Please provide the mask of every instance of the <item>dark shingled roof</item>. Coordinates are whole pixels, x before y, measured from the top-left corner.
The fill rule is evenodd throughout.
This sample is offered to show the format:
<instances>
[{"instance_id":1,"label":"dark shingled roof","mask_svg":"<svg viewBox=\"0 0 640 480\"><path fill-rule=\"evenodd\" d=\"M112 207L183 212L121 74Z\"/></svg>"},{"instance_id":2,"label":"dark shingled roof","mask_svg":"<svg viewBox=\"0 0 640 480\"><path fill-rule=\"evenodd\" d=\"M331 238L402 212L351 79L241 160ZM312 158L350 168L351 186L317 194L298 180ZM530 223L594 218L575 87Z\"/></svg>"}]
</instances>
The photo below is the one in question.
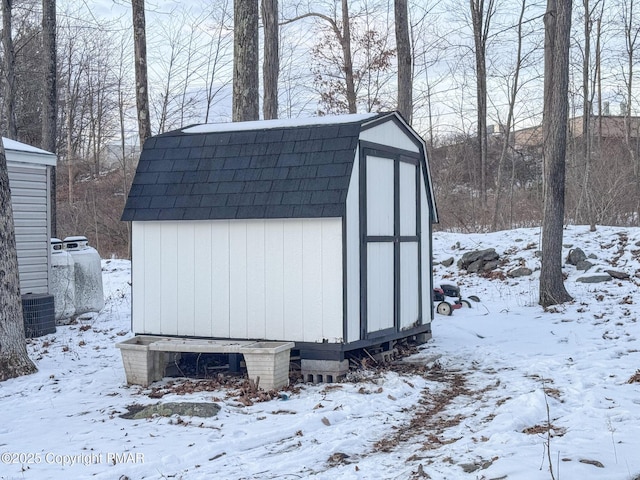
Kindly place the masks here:
<instances>
[{"instance_id":1,"label":"dark shingled roof","mask_svg":"<svg viewBox=\"0 0 640 480\"><path fill-rule=\"evenodd\" d=\"M289 127L259 128L198 133L186 133L182 130L170 132L150 138L145 143L122 217L124 221L233 219L338 217L344 215L348 187L362 125L390 114L380 114L376 116L354 116L354 121ZM253 127L261 122L249 122Z\"/></svg>"}]
</instances>

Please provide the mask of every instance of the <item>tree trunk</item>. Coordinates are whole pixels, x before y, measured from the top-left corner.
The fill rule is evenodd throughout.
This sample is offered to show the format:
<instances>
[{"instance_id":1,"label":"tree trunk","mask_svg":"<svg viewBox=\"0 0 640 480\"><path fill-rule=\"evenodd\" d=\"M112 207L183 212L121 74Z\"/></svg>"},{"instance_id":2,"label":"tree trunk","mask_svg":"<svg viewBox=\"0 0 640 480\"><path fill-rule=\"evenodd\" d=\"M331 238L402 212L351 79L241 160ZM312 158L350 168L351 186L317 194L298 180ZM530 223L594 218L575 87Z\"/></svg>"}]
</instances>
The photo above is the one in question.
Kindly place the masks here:
<instances>
[{"instance_id":1,"label":"tree trunk","mask_svg":"<svg viewBox=\"0 0 640 480\"><path fill-rule=\"evenodd\" d=\"M151 137L150 115L149 108L147 66L145 10L144 0L132 0L133 29L134 37L135 70L136 86L136 99L138 123L140 142L141 149L147 138Z\"/></svg>"},{"instance_id":2,"label":"tree trunk","mask_svg":"<svg viewBox=\"0 0 640 480\"><path fill-rule=\"evenodd\" d=\"M548 0L544 18L545 26L545 43L543 137L544 177L544 198L542 240L542 261L540 279L540 296L539 303L544 307L569 301L573 299L565 289L562 271L562 247L564 212L565 172L568 106L569 50L572 0Z\"/></svg>"},{"instance_id":3,"label":"tree trunk","mask_svg":"<svg viewBox=\"0 0 640 480\"><path fill-rule=\"evenodd\" d=\"M347 100L348 104L349 113L357 113L357 108L355 86L353 70L353 64L351 52L351 45L350 22L348 6L348 0L342 0L342 39L341 43L343 51Z\"/></svg>"},{"instance_id":4,"label":"tree trunk","mask_svg":"<svg viewBox=\"0 0 640 480\"><path fill-rule=\"evenodd\" d=\"M480 183L479 187L481 202L484 207L487 203L487 90L486 57L486 46L489 28L493 14L494 4L493 0L490 0L485 14L484 0L470 0L470 6L474 39L476 70L477 118L478 138L478 147L480 174Z\"/></svg>"},{"instance_id":5,"label":"tree trunk","mask_svg":"<svg viewBox=\"0 0 640 480\"><path fill-rule=\"evenodd\" d=\"M38 370L27 355L19 282L15 235L6 157L3 144L0 138L0 381L32 373Z\"/></svg>"},{"instance_id":6,"label":"tree trunk","mask_svg":"<svg viewBox=\"0 0 640 480\"><path fill-rule=\"evenodd\" d=\"M56 45L56 0L43 0L42 34L43 56L43 61L45 69L44 80L42 114L42 141L41 148L47 151L56 153L57 113L57 68ZM50 170L50 186L51 232L52 237L57 237L56 206L56 167L52 166Z\"/></svg>"},{"instance_id":7,"label":"tree trunk","mask_svg":"<svg viewBox=\"0 0 640 480\"><path fill-rule=\"evenodd\" d=\"M17 92L16 91L15 66L15 54L12 36L12 6L13 0L2 0L2 19L3 25L2 34L3 56L3 68L5 88L4 99L4 112L6 117L7 127L6 136L11 139L17 140L16 103Z\"/></svg>"},{"instance_id":8,"label":"tree trunk","mask_svg":"<svg viewBox=\"0 0 640 480\"><path fill-rule=\"evenodd\" d=\"M625 83L626 91L626 102L624 110L620 114L624 116L625 126L625 142L633 168L636 190L636 223L640 218L640 160L637 155L635 142L632 136L632 127L631 102L633 97L634 83L634 67L636 59L635 54L638 37L638 32L635 26L634 14L635 2L631 0L628 4L624 3L625 9L623 17L624 27L627 68Z\"/></svg>"},{"instance_id":9,"label":"tree trunk","mask_svg":"<svg viewBox=\"0 0 640 480\"><path fill-rule=\"evenodd\" d=\"M234 55L232 120L236 122L258 120L259 116L259 57L258 53L259 43L258 18L258 0L234 0Z\"/></svg>"},{"instance_id":10,"label":"tree trunk","mask_svg":"<svg viewBox=\"0 0 640 480\"><path fill-rule=\"evenodd\" d=\"M407 0L394 0L395 14L395 26L398 69L397 80L398 78L398 110L407 122L411 124L413 111L412 88L413 67L409 32Z\"/></svg>"},{"instance_id":11,"label":"tree trunk","mask_svg":"<svg viewBox=\"0 0 640 480\"><path fill-rule=\"evenodd\" d=\"M262 0L261 6L264 29L264 49L263 72L263 87L264 91L263 106L263 116L265 120L278 118L278 87L279 65L279 44L278 21L278 0Z\"/></svg>"}]
</instances>

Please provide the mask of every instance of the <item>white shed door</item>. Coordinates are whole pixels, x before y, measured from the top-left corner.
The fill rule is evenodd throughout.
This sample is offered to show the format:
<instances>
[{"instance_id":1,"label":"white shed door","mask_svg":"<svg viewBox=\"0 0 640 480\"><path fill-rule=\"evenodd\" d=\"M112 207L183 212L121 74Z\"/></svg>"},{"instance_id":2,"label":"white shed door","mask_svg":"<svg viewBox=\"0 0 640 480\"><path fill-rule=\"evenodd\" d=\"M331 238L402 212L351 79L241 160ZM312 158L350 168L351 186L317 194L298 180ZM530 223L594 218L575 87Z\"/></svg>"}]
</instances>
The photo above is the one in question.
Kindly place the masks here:
<instances>
[{"instance_id":1,"label":"white shed door","mask_svg":"<svg viewBox=\"0 0 640 480\"><path fill-rule=\"evenodd\" d=\"M365 192L361 199L361 218L364 234L362 238L362 263L365 268L366 281L361 284L361 304L364 313L361 317L363 339L381 337L417 325L421 319L419 233L419 163L416 158L398 154L389 154L377 149L364 149L361 161L361 189Z\"/></svg>"}]
</instances>

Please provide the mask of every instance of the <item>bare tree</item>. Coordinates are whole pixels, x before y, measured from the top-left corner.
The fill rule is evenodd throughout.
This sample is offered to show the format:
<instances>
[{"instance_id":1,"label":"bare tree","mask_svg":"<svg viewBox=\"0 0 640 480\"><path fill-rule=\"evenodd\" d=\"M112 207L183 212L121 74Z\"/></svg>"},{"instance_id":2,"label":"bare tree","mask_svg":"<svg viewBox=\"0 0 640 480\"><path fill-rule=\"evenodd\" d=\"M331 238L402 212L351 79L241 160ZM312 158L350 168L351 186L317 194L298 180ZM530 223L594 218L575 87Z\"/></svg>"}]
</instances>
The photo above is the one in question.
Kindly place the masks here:
<instances>
[{"instance_id":1,"label":"bare tree","mask_svg":"<svg viewBox=\"0 0 640 480\"><path fill-rule=\"evenodd\" d=\"M274 119L278 118L278 92L279 58L278 7L278 0L261 0L262 19L264 28L264 48L263 71L263 115L264 119Z\"/></svg>"},{"instance_id":2,"label":"bare tree","mask_svg":"<svg viewBox=\"0 0 640 480\"><path fill-rule=\"evenodd\" d=\"M42 26L42 35L43 57L45 69L42 110L43 110L42 135L42 149L55 153L56 149L57 101L57 69L56 42L56 0L42 0L43 5Z\"/></svg>"},{"instance_id":3,"label":"bare tree","mask_svg":"<svg viewBox=\"0 0 640 480\"><path fill-rule=\"evenodd\" d=\"M140 144L143 145L146 139L151 136L147 67L145 8L144 4L144 0L132 0L133 29L134 37L135 66L136 88L136 96Z\"/></svg>"},{"instance_id":4,"label":"bare tree","mask_svg":"<svg viewBox=\"0 0 640 480\"><path fill-rule=\"evenodd\" d=\"M435 147L436 127L439 117L437 113L438 106L433 93L442 84L449 81L441 66L445 55L447 38L439 34L438 29L443 13L433 12L438 2L424 2L418 5L412 5L413 20L411 26L412 61L414 72L412 91L412 122L425 125L427 142L430 148Z\"/></svg>"},{"instance_id":5,"label":"bare tree","mask_svg":"<svg viewBox=\"0 0 640 480\"><path fill-rule=\"evenodd\" d=\"M523 55L522 51L523 45L523 21L526 8L526 0L522 0L519 18L517 24L517 49L516 60L509 94L507 119L502 132L503 138L498 168L494 209L492 225L492 230L495 231L498 227L498 219L501 206L503 175L508 150L511 144L511 135L517 96L520 86L519 82L520 72L522 67Z\"/></svg>"},{"instance_id":6,"label":"bare tree","mask_svg":"<svg viewBox=\"0 0 640 480\"><path fill-rule=\"evenodd\" d=\"M342 61L340 67L344 84L344 92L347 113L357 113L357 97L354 76L354 70L352 57L350 20L349 13L348 0L341 0L341 16L339 20L337 11L333 12L333 17L319 12L311 12L303 14L282 22L282 26L308 17L316 17L328 23L340 46L342 54Z\"/></svg>"},{"instance_id":7,"label":"bare tree","mask_svg":"<svg viewBox=\"0 0 640 480\"><path fill-rule=\"evenodd\" d=\"M487 200L487 80L486 55L491 21L496 11L496 5L495 0L488 0L485 9L485 0L470 0L471 17L473 30L476 71L477 122L478 136L478 154L480 158L480 195L482 204L486 206Z\"/></svg>"},{"instance_id":8,"label":"bare tree","mask_svg":"<svg viewBox=\"0 0 640 480\"><path fill-rule=\"evenodd\" d=\"M226 72L227 68L232 62L232 54L227 54L232 48L232 41L224 34L225 30L232 30L231 24L231 15L228 0L215 3L217 9L209 14L213 19L214 28L208 42L208 47L205 61L200 71L204 73L202 80L203 80L206 86L205 95L205 109L204 122L208 123L212 114L212 108L215 102L222 95L220 95L231 83Z\"/></svg>"},{"instance_id":9,"label":"bare tree","mask_svg":"<svg viewBox=\"0 0 640 480\"><path fill-rule=\"evenodd\" d=\"M412 123L413 107L413 62L410 42L407 0L394 0L395 16L395 27L398 68L397 80L398 86L398 110L408 123Z\"/></svg>"},{"instance_id":10,"label":"bare tree","mask_svg":"<svg viewBox=\"0 0 640 480\"><path fill-rule=\"evenodd\" d=\"M354 84L353 65L351 49L351 42L350 21L348 5L348 0L342 0L342 32L337 28L337 24L332 25L343 49L344 67L347 98L349 109L349 113L356 113L357 111L355 88Z\"/></svg>"},{"instance_id":11,"label":"bare tree","mask_svg":"<svg viewBox=\"0 0 640 480\"><path fill-rule=\"evenodd\" d=\"M621 113L625 119L625 141L630 159L633 165L636 184L636 218L640 218L640 159L634 139L632 116L632 101L634 89L634 67L637 61L636 52L640 35L640 27L635 16L635 0L622 0L622 18L624 30L626 62L626 71L623 69L625 91L622 111Z\"/></svg>"},{"instance_id":12,"label":"bare tree","mask_svg":"<svg viewBox=\"0 0 640 480\"><path fill-rule=\"evenodd\" d=\"M18 266L13 215L6 158L3 142L0 136L0 381L32 373L37 370L27 354L18 273Z\"/></svg>"},{"instance_id":13,"label":"bare tree","mask_svg":"<svg viewBox=\"0 0 640 480\"><path fill-rule=\"evenodd\" d=\"M564 285L562 270L562 242L564 217L565 165L567 133L569 65L569 51L572 5L572 0L547 0L547 8L544 19L545 25L545 59L543 131L544 183L544 209L541 245L542 249L542 260L540 278L539 303L544 307L572 300Z\"/></svg>"},{"instance_id":14,"label":"bare tree","mask_svg":"<svg viewBox=\"0 0 640 480\"><path fill-rule=\"evenodd\" d=\"M234 0L234 58L232 119L237 122L242 121L259 120L259 102L258 85L259 81L258 62L258 0Z\"/></svg>"},{"instance_id":15,"label":"bare tree","mask_svg":"<svg viewBox=\"0 0 640 480\"><path fill-rule=\"evenodd\" d=\"M17 139L16 104L16 96L15 55L13 42L12 25L12 8L13 0L2 0L2 20L3 24L2 33L3 57L3 67L5 91L4 94L4 113L6 117L7 127L7 137L13 139Z\"/></svg>"},{"instance_id":16,"label":"bare tree","mask_svg":"<svg viewBox=\"0 0 640 480\"><path fill-rule=\"evenodd\" d=\"M57 71L56 48L56 0L42 0L42 49L45 68L42 109L42 149L55 153L56 149L57 121ZM56 169L54 165L50 171L50 185L51 233L53 237L57 237L56 218Z\"/></svg>"},{"instance_id":17,"label":"bare tree","mask_svg":"<svg viewBox=\"0 0 640 480\"><path fill-rule=\"evenodd\" d=\"M577 221L584 218L589 223L591 232L596 230L596 217L592 199L592 181L591 177L593 166L592 152L593 148L593 105L600 66L599 61L599 53L601 32L598 19L595 32L596 62L592 68L592 44L594 18L597 8L600 7L600 17L604 8L604 1L596 0L593 4L588 0L583 0L582 5L584 10L583 29L582 74L582 90L583 102L580 162L575 163L581 167L576 169L576 176L578 191L575 212Z\"/></svg>"}]
</instances>

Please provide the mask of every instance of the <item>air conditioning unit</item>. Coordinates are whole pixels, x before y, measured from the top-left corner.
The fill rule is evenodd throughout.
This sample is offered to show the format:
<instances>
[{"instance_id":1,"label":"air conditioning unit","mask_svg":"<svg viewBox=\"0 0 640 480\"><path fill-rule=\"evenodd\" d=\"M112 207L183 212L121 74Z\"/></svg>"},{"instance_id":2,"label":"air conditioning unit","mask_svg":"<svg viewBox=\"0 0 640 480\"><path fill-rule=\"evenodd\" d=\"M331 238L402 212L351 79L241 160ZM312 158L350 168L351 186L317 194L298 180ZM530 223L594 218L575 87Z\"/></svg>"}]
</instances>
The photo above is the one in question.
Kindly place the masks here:
<instances>
[{"instance_id":1,"label":"air conditioning unit","mask_svg":"<svg viewBox=\"0 0 640 480\"><path fill-rule=\"evenodd\" d=\"M38 337L56 332L55 319L54 296L47 294L25 294L21 296L24 321L25 337L30 338Z\"/></svg>"}]
</instances>

